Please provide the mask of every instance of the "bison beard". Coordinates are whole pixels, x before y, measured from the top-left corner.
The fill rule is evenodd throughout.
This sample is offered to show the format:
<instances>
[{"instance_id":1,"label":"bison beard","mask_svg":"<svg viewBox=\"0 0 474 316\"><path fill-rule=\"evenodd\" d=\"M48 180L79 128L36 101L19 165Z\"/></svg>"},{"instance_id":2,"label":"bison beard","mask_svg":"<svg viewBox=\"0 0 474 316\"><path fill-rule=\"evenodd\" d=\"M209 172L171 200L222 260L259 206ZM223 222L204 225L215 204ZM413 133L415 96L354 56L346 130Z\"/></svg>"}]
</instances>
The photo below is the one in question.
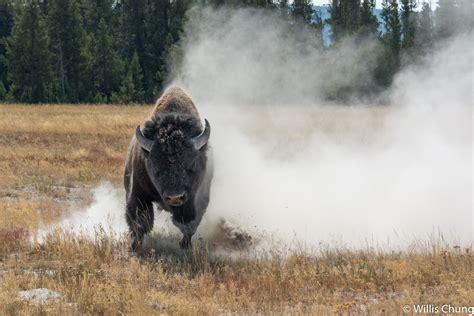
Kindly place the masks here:
<instances>
[{"instance_id":1,"label":"bison beard","mask_svg":"<svg viewBox=\"0 0 474 316\"><path fill-rule=\"evenodd\" d=\"M191 240L202 218L209 202L210 187L212 178L212 167L208 167L208 141L210 134L210 126L206 119L206 124L203 128L196 108L191 99L179 88L173 88L165 91L158 101L150 117L143 125L142 129L138 128L130 144L125 168L124 181L126 192L126 218L131 234L132 240L131 251L139 251L144 235L152 231L154 218L153 207L154 202L164 210L172 214L173 223L183 232L183 238L180 243L181 248L188 248L191 244Z\"/></svg>"}]
</instances>

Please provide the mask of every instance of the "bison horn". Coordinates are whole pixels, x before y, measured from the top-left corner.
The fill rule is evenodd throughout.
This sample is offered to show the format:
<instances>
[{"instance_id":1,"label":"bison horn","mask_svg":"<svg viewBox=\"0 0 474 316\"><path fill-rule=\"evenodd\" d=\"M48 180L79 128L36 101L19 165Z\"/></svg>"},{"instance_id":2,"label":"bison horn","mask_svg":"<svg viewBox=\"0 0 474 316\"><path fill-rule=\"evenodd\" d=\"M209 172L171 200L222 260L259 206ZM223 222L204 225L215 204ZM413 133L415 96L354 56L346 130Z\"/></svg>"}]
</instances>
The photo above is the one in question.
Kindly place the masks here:
<instances>
[{"instance_id":1,"label":"bison horn","mask_svg":"<svg viewBox=\"0 0 474 316\"><path fill-rule=\"evenodd\" d=\"M196 150L200 150L204 145L206 145L210 136L211 128L209 123L206 118L205 121L205 128L203 132L199 135L195 137L192 138L191 141L193 143L194 147Z\"/></svg>"},{"instance_id":2,"label":"bison horn","mask_svg":"<svg viewBox=\"0 0 474 316\"><path fill-rule=\"evenodd\" d=\"M143 135L141 131L140 126L137 126L136 133L136 137L138 141L141 146L145 151L150 152L153 144L153 141Z\"/></svg>"}]
</instances>

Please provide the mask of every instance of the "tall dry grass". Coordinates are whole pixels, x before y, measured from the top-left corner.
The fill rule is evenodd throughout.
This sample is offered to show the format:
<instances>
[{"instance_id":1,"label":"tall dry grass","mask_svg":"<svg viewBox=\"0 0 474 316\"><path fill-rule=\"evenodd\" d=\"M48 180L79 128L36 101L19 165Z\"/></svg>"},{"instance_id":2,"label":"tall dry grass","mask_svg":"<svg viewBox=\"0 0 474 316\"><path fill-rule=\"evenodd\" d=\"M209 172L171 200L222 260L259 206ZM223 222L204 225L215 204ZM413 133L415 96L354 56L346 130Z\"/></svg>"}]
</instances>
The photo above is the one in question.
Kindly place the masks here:
<instances>
[{"instance_id":1,"label":"tall dry grass","mask_svg":"<svg viewBox=\"0 0 474 316\"><path fill-rule=\"evenodd\" d=\"M66 211L70 196L76 196L74 203L87 205L90 201L88 189L104 180L120 183L127 144L135 127L149 111L148 107L47 105L43 106L4 105L0 107L0 315L31 314L35 315L104 314L237 314L401 314L404 304L469 305L474 301L474 285L473 258L471 249L445 245L438 241L417 244L403 252L389 252L369 248L363 251L322 246L313 253L294 251L288 254L266 253L250 258L244 254L233 257L217 256L205 245L197 245L193 251L176 254L152 253L142 258L130 258L127 253L128 239L112 238L99 229L94 239L59 231L52 233L42 244L32 240L39 227L57 220ZM62 296L43 305L21 300L17 292L36 288L46 288L59 292ZM352 115L349 110L339 109L346 117Z\"/></svg>"}]
</instances>

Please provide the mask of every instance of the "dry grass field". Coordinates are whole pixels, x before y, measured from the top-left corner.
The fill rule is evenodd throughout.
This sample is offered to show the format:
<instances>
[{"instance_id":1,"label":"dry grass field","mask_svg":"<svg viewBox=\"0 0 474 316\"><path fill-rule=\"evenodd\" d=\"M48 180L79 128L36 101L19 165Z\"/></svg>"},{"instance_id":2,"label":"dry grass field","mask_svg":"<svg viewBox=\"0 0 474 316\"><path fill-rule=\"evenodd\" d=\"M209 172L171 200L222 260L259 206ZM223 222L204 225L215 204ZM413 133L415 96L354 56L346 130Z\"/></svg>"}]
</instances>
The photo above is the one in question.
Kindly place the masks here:
<instances>
[{"instance_id":1,"label":"dry grass field","mask_svg":"<svg viewBox=\"0 0 474 316\"><path fill-rule=\"evenodd\" d=\"M40 106L0 105L0 315L98 314L113 315L189 314L402 314L404 304L424 304L468 306L474 301L474 276L472 251L455 245L447 246L428 242L405 252L362 251L323 248L310 255L305 252L295 252L285 256L270 253L258 258L216 258L201 246L181 256L154 254L139 258L127 257L127 238L113 239L99 232L93 241L63 232L55 234L42 243L30 241L39 227L57 221L72 203L83 205L90 203L90 189L105 180L120 186L124 160L129 138L138 122L144 118L151 107L123 106ZM60 293L60 297L41 304L20 299L19 291L44 288ZM350 110L339 109L341 115L352 116Z\"/></svg>"}]
</instances>

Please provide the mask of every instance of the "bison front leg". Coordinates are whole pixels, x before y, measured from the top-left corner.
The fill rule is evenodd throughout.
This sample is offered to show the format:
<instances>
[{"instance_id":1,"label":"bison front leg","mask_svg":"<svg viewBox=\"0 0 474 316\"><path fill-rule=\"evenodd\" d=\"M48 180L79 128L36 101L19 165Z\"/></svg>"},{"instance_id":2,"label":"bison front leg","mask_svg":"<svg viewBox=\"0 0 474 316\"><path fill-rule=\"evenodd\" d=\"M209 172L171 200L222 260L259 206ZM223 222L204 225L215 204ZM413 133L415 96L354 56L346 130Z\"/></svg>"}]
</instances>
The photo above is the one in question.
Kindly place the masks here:
<instances>
[{"instance_id":1,"label":"bison front leg","mask_svg":"<svg viewBox=\"0 0 474 316\"><path fill-rule=\"evenodd\" d=\"M197 226L198 225L193 225L193 223L189 223L186 225L179 226L180 229L183 234L183 237L179 243L179 245L181 249L187 249L191 248L192 244L192 238L195 233Z\"/></svg>"},{"instance_id":2,"label":"bison front leg","mask_svg":"<svg viewBox=\"0 0 474 316\"><path fill-rule=\"evenodd\" d=\"M126 219L131 235L132 240L131 247L131 252L134 253L141 251L144 235L150 232L153 228L154 216L152 203L153 202L141 199L133 200L127 202L126 211Z\"/></svg>"},{"instance_id":3,"label":"bison front leg","mask_svg":"<svg viewBox=\"0 0 474 316\"><path fill-rule=\"evenodd\" d=\"M189 249L192 245L191 238L192 240L192 235L184 234L183 237L179 243L180 248L183 249Z\"/></svg>"},{"instance_id":4,"label":"bison front leg","mask_svg":"<svg viewBox=\"0 0 474 316\"><path fill-rule=\"evenodd\" d=\"M183 237L179 243L180 248L183 249L189 249L192 245L191 239L195 232L197 227L197 225L193 225L194 221L186 223L181 222L177 221L173 218L173 222L179 229L182 233Z\"/></svg>"},{"instance_id":5,"label":"bison front leg","mask_svg":"<svg viewBox=\"0 0 474 316\"><path fill-rule=\"evenodd\" d=\"M179 245L181 249L187 249L191 248L192 244L192 238L196 231L201 221L202 216L197 216L193 221L186 223L182 223L175 221L174 222L175 225L179 228L183 235L183 237L180 242Z\"/></svg>"}]
</instances>

